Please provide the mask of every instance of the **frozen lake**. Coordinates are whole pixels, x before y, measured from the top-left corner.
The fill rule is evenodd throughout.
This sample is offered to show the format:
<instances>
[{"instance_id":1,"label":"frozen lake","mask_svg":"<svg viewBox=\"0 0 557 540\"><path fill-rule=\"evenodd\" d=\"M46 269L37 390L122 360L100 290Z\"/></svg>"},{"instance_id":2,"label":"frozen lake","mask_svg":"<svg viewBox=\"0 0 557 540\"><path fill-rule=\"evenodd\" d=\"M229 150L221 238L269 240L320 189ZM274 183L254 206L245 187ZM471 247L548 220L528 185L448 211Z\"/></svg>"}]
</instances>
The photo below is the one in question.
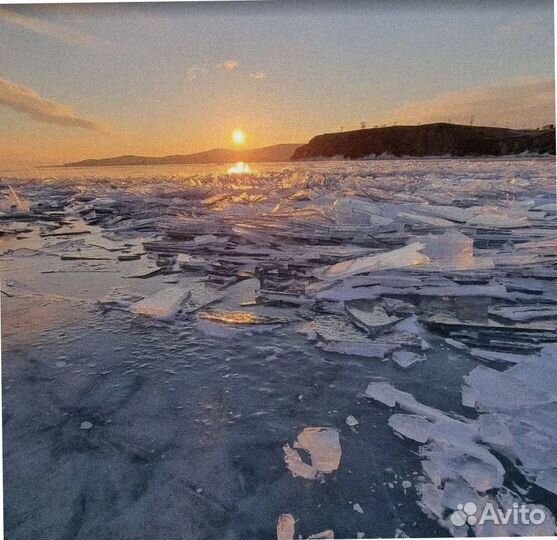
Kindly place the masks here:
<instances>
[{"instance_id":1,"label":"frozen lake","mask_svg":"<svg viewBox=\"0 0 557 540\"><path fill-rule=\"evenodd\" d=\"M557 483L557 372L555 363L557 250L554 161L545 159L437 160L251 164L252 175L228 175L226 165L5 171L0 182L0 268L2 272L2 364L5 528L10 539L274 539L280 515L290 514L297 520L295 538L331 530L336 538L463 535L469 529L450 520L459 503L492 504L504 510L516 503L542 509L547 518L542 525L470 526L476 535L555 534ZM331 435L317 450L296 450L296 438L314 426ZM327 469L317 458L319 453L334 453L337 434L341 458ZM293 450L295 464L284 459Z\"/></svg>"}]
</instances>

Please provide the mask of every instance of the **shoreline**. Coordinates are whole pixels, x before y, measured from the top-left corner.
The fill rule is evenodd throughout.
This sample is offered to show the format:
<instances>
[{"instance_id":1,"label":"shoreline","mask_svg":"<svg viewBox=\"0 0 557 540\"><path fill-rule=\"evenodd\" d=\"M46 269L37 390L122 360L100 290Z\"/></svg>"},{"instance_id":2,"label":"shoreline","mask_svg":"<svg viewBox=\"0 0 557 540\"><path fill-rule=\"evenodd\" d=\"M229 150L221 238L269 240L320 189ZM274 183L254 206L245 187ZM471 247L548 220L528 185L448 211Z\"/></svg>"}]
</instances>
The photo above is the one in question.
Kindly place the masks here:
<instances>
[{"instance_id":1,"label":"shoreline","mask_svg":"<svg viewBox=\"0 0 557 540\"><path fill-rule=\"evenodd\" d=\"M282 163L291 164L321 162L361 162L384 161L431 161L454 160L499 160L503 161L511 159L514 160L556 160L556 154L534 154L528 155L516 154L498 155L485 155L455 156L447 155L425 156L386 156L368 157L355 159L340 157L318 157L310 159L304 159L284 161L250 161L247 163L262 163L277 164ZM144 164L133 164L125 165L121 164L75 165L41 165L30 167L40 169L75 169L141 167L176 166L186 165L197 166L224 166L238 163L235 161L228 161L226 162L196 163L166 163Z\"/></svg>"}]
</instances>

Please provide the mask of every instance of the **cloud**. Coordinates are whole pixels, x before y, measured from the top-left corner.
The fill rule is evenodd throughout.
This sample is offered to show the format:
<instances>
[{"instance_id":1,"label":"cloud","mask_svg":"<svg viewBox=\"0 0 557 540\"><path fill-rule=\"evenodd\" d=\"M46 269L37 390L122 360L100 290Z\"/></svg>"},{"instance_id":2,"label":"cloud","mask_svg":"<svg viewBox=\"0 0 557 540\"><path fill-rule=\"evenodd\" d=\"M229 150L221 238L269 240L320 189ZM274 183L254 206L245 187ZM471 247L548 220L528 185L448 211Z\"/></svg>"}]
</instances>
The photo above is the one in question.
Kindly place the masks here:
<instances>
[{"instance_id":1,"label":"cloud","mask_svg":"<svg viewBox=\"0 0 557 540\"><path fill-rule=\"evenodd\" d=\"M202 65L194 65L187 69L187 74L189 79L191 80L195 80L199 78L200 76L205 75L208 71L207 67Z\"/></svg>"},{"instance_id":2,"label":"cloud","mask_svg":"<svg viewBox=\"0 0 557 540\"><path fill-rule=\"evenodd\" d=\"M230 59L211 67L205 64L194 65L187 69L187 75L190 80L195 80L209 73L209 71L216 70L224 70L229 73L236 71L240 65L238 61Z\"/></svg>"},{"instance_id":3,"label":"cloud","mask_svg":"<svg viewBox=\"0 0 557 540\"><path fill-rule=\"evenodd\" d=\"M59 25L52 24L38 18L27 16L0 6L0 22L3 22L24 28L35 33L41 34L65 43L72 45L91 45L96 43L96 39L92 36L79 32L70 29Z\"/></svg>"},{"instance_id":4,"label":"cloud","mask_svg":"<svg viewBox=\"0 0 557 540\"><path fill-rule=\"evenodd\" d=\"M250 78L257 80L263 80L267 78L267 74L266 72L258 71L257 72L251 73L249 74Z\"/></svg>"},{"instance_id":5,"label":"cloud","mask_svg":"<svg viewBox=\"0 0 557 540\"><path fill-rule=\"evenodd\" d=\"M106 124L78 116L70 106L58 103L44 98L30 88L20 85L14 83L0 77L0 105L10 108L18 112L26 114L39 122L69 127L77 127L99 132L107 132L109 128Z\"/></svg>"},{"instance_id":6,"label":"cloud","mask_svg":"<svg viewBox=\"0 0 557 540\"><path fill-rule=\"evenodd\" d=\"M226 60L226 61L216 66L219 69L224 69L229 72L233 72L239 68L239 62L235 60Z\"/></svg>"},{"instance_id":7,"label":"cloud","mask_svg":"<svg viewBox=\"0 0 557 540\"><path fill-rule=\"evenodd\" d=\"M240 64L237 60L231 59L215 65L212 67L207 64L200 64L192 65L186 72L189 79L193 81L207 75L214 70L223 70L229 73L231 73L239 69ZM256 80L263 80L267 78L267 73L262 71L248 73L250 78Z\"/></svg>"},{"instance_id":8,"label":"cloud","mask_svg":"<svg viewBox=\"0 0 557 540\"><path fill-rule=\"evenodd\" d=\"M417 124L435 122L447 122L468 124L472 116L475 125L492 125L518 127L536 127L555 120L555 79L521 79L493 86L476 87L438 95L430 99L416 101L408 103L392 111L386 122L393 123Z\"/></svg>"}]
</instances>

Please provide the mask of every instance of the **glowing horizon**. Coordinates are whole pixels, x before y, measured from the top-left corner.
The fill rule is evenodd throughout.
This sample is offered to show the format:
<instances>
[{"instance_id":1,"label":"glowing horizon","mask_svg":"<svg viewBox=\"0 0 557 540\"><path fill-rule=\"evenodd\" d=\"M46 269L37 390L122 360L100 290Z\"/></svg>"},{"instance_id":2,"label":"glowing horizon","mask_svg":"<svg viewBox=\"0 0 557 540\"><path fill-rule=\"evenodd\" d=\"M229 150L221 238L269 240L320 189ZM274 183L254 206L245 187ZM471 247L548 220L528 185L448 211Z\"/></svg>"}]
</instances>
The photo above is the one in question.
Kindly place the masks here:
<instances>
[{"instance_id":1,"label":"glowing horizon","mask_svg":"<svg viewBox=\"0 0 557 540\"><path fill-rule=\"evenodd\" d=\"M194 153L214 148L248 146L256 148L285 143L303 143L321 133L357 129L363 121L369 127L397 122L411 124L439 121L468 124L473 115L476 125L532 127L554 122L554 72L553 51L552 4L544 0L534 0L526 6L519 3L492 4L485 10L449 1L444 4L423 2L421 10L409 5L330 1L323 4L312 0L302 5L257 2L203 5L195 3L119 5L13 5L0 7L0 41L3 53L0 62L0 160L50 164L122 155L157 156ZM244 137L230 140L234 130L242 130Z\"/></svg>"}]
</instances>

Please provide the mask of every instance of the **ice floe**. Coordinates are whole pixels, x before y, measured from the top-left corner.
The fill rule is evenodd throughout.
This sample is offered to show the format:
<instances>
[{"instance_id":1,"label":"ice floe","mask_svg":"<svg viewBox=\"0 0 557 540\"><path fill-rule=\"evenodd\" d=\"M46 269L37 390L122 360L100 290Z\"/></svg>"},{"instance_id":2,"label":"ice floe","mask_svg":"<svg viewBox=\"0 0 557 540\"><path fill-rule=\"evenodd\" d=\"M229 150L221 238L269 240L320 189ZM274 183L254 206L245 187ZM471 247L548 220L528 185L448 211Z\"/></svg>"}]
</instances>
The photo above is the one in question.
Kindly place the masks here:
<instances>
[{"instance_id":1,"label":"ice floe","mask_svg":"<svg viewBox=\"0 0 557 540\"><path fill-rule=\"evenodd\" d=\"M304 478L313 480L322 477L335 471L339 468L342 453L340 443L338 431L332 428L314 427L309 428L305 428L298 436L292 447L287 443L283 448L287 467L294 476L300 476ZM298 450L305 451L309 453L311 464L304 462Z\"/></svg>"}]
</instances>

